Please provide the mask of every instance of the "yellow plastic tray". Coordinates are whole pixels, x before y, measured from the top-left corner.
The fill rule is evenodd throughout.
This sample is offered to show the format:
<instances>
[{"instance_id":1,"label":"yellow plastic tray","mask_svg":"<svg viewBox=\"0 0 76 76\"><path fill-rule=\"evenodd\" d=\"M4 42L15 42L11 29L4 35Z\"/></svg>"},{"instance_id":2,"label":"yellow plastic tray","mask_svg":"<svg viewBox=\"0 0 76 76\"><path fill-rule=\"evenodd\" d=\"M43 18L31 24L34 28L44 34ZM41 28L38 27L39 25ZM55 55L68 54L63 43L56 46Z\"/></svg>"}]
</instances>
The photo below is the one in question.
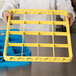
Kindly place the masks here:
<instances>
[{"instance_id":1,"label":"yellow plastic tray","mask_svg":"<svg viewBox=\"0 0 76 76\"><path fill-rule=\"evenodd\" d=\"M11 20L11 16L9 16L8 21L7 27L6 38L5 42L4 55L4 59L7 61L24 61L39 62L71 62L73 56L72 52L71 41L70 34L69 23L67 17L68 13L66 11L62 10L48 10L32 9L12 9L8 12L10 12L10 14L23 14L24 16L24 20ZM24 28L23 30L23 31L10 31L10 24L23 24L23 28L24 26L24 24L38 24L37 28L38 27L39 29L39 24L45 24L43 25L49 24L47 25L52 25L52 32L47 32L43 31L45 32L37 31L24 31ZM37 47L37 56L28 56L30 57L26 56L21 55L23 56L7 56L7 50L8 46L18 47L22 47L22 52L23 54L23 49L24 45L26 47ZM8 43L9 36L10 34L13 35L13 34L18 35L22 35L24 40L24 35L37 35L37 43L22 43L24 42L20 43ZM36 21L25 20L26 13L27 14L32 14L43 15L41 14L47 15L51 15L51 21L40 21L38 20L39 21L34 20ZM39 47L52 47L53 49L53 56L51 57L49 57L45 56L47 57L41 56L39 56ZM55 47L60 48L68 48L68 51L69 57L56 57L55 54ZM55 44L54 41L54 36L66 36L68 41L68 43L66 44ZM49 44L51 43L39 43L39 35L42 35L47 36L45 35L49 36L48 35L52 36L52 42L54 43ZM66 32L54 32L54 25L66 25ZM54 15L64 15L65 17L65 21L54 21L53 18Z\"/></svg>"}]
</instances>

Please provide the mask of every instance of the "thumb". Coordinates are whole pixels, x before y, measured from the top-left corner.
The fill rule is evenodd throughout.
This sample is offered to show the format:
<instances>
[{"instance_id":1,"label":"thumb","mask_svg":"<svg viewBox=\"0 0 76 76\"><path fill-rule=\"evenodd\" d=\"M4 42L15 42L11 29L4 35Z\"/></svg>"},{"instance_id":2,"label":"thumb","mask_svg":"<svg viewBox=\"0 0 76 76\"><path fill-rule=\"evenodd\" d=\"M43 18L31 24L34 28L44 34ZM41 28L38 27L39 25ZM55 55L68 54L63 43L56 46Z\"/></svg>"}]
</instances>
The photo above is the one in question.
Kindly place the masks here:
<instances>
[{"instance_id":1,"label":"thumb","mask_svg":"<svg viewBox=\"0 0 76 76\"><path fill-rule=\"evenodd\" d=\"M5 14L8 16L12 15L8 12Z\"/></svg>"},{"instance_id":2,"label":"thumb","mask_svg":"<svg viewBox=\"0 0 76 76\"><path fill-rule=\"evenodd\" d=\"M67 18L70 18L72 16L68 15Z\"/></svg>"},{"instance_id":3,"label":"thumb","mask_svg":"<svg viewBox=\"0 0 76 76\"><path fill-rule=\"evenodd\" d=\"M12 16L9 12L7 15L9 17L10 15L12 20L13 18L13 14Z\"/></svg>"}]
</instances>

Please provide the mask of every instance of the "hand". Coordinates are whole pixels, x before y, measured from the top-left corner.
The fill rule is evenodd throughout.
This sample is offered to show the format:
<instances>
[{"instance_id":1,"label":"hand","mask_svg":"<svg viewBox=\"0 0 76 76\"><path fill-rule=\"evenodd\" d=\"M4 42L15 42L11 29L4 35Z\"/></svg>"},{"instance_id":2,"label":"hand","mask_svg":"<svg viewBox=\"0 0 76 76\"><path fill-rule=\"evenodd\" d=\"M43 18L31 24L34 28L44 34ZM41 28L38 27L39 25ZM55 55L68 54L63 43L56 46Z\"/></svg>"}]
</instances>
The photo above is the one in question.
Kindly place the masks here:
<instances>
[{"instance_id":1,"label":"hand","mask_svg":"<svg viewBox=\"0 0 76 76\"><path fill-rule=\"evenodd\" d=\"M5 24L9 23L8 22L8 17L11 15L12 18L11 19L14 17L6 10L4 11L3 11L2 15L4 19Z\"/></svg>"},{"instance_id":2,"label":"hand","mask_svg":"<svg viewBox=\"0 0 76 76\"><path fill-rule=\"evenodd\" d=\"M72 13L68 13L68 16L67 17L69 21L69 26L71 27L74 21ZM62 20L65 21L65 18Z\"/></svg>"}]
</instances>

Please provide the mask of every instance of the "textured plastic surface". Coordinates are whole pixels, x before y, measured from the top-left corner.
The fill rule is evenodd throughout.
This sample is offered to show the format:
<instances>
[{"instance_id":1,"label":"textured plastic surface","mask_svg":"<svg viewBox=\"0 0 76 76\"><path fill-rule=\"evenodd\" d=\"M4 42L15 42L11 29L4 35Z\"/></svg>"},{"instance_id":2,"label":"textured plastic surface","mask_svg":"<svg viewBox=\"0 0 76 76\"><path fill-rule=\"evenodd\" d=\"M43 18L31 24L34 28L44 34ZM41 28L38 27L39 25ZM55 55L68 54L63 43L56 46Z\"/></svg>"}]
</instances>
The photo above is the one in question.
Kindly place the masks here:
<instances>
[{"instance_id":1,"label":"textured plastic surface","mask_svg":"<svg viewBox=\"0 0 76 76\"><path fill-rule=\"evenodd\" d=\"M5 61L3 57L4 47L6 34L6 30L1 30L0 33L0 67L10 67L8 68L13 67L17 67L18 66L29 65L31 63L29 62L15 62L9 61ZM21 47L17 47L16 49L12 47L9 46L7 50L7 56L20 56L21 53L18 51L20 48ZM21 42L21 37L22 39L21 35L15 36L17 35L10 35L9 38L9 43L14 42L14 43L18 43ZM27 46L24 50L24 56L31 56L31 52L29 48ZM11 29L11 31L20 31L17 29Z\"/></svg>"},{"instance_id":2,"label":"textured plastic surface","mask_svg":"<svg viewBox=\"0 0 76 76\"><path fill-rule=\"evenodd\" d=\"M67 16L69 14L64 10L48 10L32 9L11 9L10 12L10 14L22 14L24 15L24 20L11 20L11 16L9 16L7 30L6 36L6 40L4 52L4 59L8 61L25 61L40 62L69 62L71 61L73 56L72 52L71 41L70 35L69 24ZM37 47L37 56L28 56L26 57L22 55L23 56L7 56L7 47L9 46L13 46L13 47L15 46L20 47L24 48L22 47L28 47L26 46L31 47ZM39 47L52 47L53 49L53 56L51 57L43 56L39 56ZM67 57L56 57L55 54L55 48L68 48L68 52L69 56ZM22 43L8 43L9 35L14 35L12 34L18 35L22 35L23 39L22 37ZM25 43L23 42L24 36L25 35L36 35L37 37L37 43ZM54 41L54 36L66 36L67 38L67 44L56 44ZM24 31L24 28L25 24L38 24L38 31ZM41 43L39 42L39 38L40 34L42 37L42 35L47 36L52 36L52 42L51 44L49 43L50 44L46 43ZM10 29L10 24L23 24L23 31L15 31L17 32L13 31L8 30ZM48 32L44 31L40 32L42 31L39 31L39 26L41 26L41 24L47 25L45 24L52 25L52 32ZM54 25L65 25L66 27L66 32L54 32ZM34 20L25 20L26 17L25 16L28 14L34 14L38 15L38 20L32 21ZM51 19L51 21L40 21L39 19L39 15L44 15L42 14L46 15L50 15ZM65 21L54 21L54 20L53 16L56 15L61 15L65 16ZM23 50L22 48L22 52L23 54Z\"/></svg>"}]
</instances>

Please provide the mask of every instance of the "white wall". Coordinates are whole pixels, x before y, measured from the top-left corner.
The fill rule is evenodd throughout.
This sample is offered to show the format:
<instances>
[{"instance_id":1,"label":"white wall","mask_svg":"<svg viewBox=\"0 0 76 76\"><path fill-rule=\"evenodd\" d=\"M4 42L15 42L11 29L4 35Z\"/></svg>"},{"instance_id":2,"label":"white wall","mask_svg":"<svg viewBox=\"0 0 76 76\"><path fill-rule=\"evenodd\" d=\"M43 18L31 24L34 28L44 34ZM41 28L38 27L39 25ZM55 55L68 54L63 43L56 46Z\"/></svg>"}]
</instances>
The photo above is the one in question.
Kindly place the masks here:
<instances>
[{"instance_id":1,"label":"white wall","mask_svg":"<svg viewBox=\"0 0 76 76\"><path fill-rule=\"evenodd\" d=\"M5 0L0 0L0 9L3 7L4 3Z\"/></svg>"},{"instance_id":2,"label":"white wall","mask_svg":"<svg viewBox=\"0 0 76 76\"><path fill-rule=\"evenodd\" d=\"M0 9L1 9L3 5L5 0L0 0Z\"/></svg>"}]
</instances>

